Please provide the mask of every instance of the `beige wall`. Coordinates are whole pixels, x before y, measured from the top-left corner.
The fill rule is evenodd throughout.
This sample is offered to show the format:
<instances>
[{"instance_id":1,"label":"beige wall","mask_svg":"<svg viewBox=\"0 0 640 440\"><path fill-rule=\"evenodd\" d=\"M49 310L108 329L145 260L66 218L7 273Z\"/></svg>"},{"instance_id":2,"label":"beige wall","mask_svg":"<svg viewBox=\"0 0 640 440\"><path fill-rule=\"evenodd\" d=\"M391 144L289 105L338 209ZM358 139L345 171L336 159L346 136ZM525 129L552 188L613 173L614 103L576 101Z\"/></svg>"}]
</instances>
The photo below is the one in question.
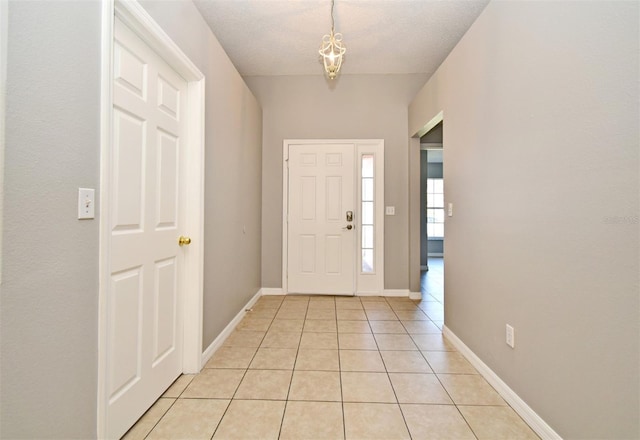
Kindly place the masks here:
<instances>
[{"instance_id":1,"label":"beige wall","mask_svg":"<svg viewBox=\"0 0 640 440\"><path fill-rule=\"evenodd\" d=\"M263 202L262 287L282 287L282 147L284 139L362 138L385 139L385 204L395 206L397 215L385 217L385 289L408 289L408 206L407 189L408 185L407 122L407 108L410 101L426 79L426 75L343 75L333 84L329 84L322 76L245 77L245 80L258 99L263 109L263 174L262 178Z\"/></svg>"},{"instance_id":2,"label":"beige wall","mask_svg":"<svg viewBox=\"0 0 640 440\"><path fill-rule=\"evenodd\" d=\"M454 203L454 216L446 222L445 279L445 324L491 368L553 428L565 439L639 438L639 334L639 143L639 6L637 2L492 2L412 103L409 110L410 136L440 111L444 111L445 201ZM505 343L505 323L515 326L516 348L511 350ZM417 204L419 174L411 168L411 206ZM409 157L417 162L418 150L412 150ZM420 263L412 257L412 266Z\"/></svg>"},{"instance_id":3,"label":"beige wall","mask_svg":"<svg viewBox=\"0 0 640 440\"><path fill-rule=\"evenodd\" d=\"M207 348L261 286L261 237L262 115L260 106L192 2L151 0L142 2L143 6L206 76L205 143L205 233L203 349Z\"/></svg>"},{"instance_id":4,"label":"beige wall","mask_svg":"<svg viewBox=\"0 0 640 440\"><path fill-rule=\"evenodd\" d=\"M99 248L98 221L77 221L77 187L94 187L99 195L101 2L30 2L14 1L9 3L9 32L7 80L3 242L3 276L0 294L0 438L96 438L98 311L98 266ZM261 220L261 112L258 104L191 2L145 2L144 6L206 76L206 164L204 346L209 344L260 288Z\"/></svg>"},{"instance_id":5,"label":"beige wall","mask_svg":"<svg viewBox=\"0 0 640 440\"><path fill-rule=\"evenodd\" d=\"M0 438L91 438L96 432L98 296L98 221L77 221L77 187L99 188L100 54L100 4L96 2L13 2L8 5L9 15L6 102L6 132L2 260L3 275L0 290Z\"/></svg>"}]
</instances>

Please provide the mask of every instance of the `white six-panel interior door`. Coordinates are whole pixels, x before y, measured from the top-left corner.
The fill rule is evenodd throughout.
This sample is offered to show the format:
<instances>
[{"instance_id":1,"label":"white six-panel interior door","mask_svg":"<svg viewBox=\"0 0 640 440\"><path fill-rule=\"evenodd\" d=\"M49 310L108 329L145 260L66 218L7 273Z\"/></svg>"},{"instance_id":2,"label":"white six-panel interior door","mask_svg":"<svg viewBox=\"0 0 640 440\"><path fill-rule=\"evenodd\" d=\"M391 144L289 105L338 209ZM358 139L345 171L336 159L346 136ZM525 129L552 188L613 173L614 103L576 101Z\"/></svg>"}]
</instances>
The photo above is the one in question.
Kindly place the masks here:
<instances>
[{"instance_id":1,"label":"white six-panel interior door","mask_svg":"<svg viewBox=\"0 0 640 440\"><path fill-rule=\"evenodd\" d=\"M181 185L186 145L184 140L186 127L185 114L187 82L120 20L116 19L114 32L113 73L113 122L110 185L111 206L110 221L110 275L107 298L107 392L106 425L108 438L119 438L151 405L182 372L183 317L181 292L184 254L189 250L178 245L178 237L183 231L184 189Z\"/></svg>"}]
</instances>

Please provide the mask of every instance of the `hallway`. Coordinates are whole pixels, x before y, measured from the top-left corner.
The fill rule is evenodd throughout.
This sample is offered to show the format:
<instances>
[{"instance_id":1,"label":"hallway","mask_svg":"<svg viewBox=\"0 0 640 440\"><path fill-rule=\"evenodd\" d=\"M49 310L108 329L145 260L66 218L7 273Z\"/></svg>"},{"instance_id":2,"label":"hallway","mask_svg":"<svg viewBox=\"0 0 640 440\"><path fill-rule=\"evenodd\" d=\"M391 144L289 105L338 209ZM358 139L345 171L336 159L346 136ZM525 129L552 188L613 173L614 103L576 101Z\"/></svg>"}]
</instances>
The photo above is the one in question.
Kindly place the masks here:
<instances>
[{"instance_id":1,"label":"hallway","mask_svg":"<svg viewBox=\"0 0 640 440\"><path fill-rule=\"evenodd\" d=\"M441 257L430 257L428 260L428 271L421 271L421 281L420 283L423 302L430 302L434 303L434 308L437 304L442 307L444 303L444 259ZM434 321L443 321L444 317L439 317L432 313L429 317Z\"/></svg>"},{"instance_id":2,"label":"hallway","mask_svg":"<svg viewBox=\"0 0 640 440\"><path fill-rule=\"evenodd\" d=\"M181 376L126 435L125 439L220 439L225 438L248 439L264 438L281 439L409 439L538 439L535 434L462 356L442 336L442 304L432 296L424 295L425 301L417 302L407 298L300 296L263 296L199 374Z\"/></svg>"}]
</instances>

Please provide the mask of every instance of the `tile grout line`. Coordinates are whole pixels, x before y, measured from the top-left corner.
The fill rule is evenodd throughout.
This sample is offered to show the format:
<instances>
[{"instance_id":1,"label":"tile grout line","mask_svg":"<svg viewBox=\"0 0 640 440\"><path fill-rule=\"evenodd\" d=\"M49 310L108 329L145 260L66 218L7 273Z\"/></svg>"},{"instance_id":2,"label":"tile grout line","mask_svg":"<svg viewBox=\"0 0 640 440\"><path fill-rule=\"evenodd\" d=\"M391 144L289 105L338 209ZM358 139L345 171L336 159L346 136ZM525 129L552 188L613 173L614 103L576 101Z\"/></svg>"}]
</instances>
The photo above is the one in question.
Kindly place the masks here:
<instances>
[{"instance_id":1,"label":"tile grout line","mask_svg":"<svg viewBox=\"0 0 640 440\"><path fill-rule=\"evenodd\" d=\"M191 380L178 395L177 397L173 398L174 399L170 406L164 412L160 417L156 423L150 428L148 432L144 435L143 440L148 438L148 437L170 410L180 398L187 388L191 382ZM123 438L127 435L148 412L160 399L164 398L163 396L166 391L181 377L185 374L181 374L167 389L153 404L129 429L122 437ZM195 374L192 380L197 376ZM167 398L171 397L166 397Z\"/></svg>"},{"instance_id":2,"label":"tile grout line","mask_svg":"<svg viewBox=\"0 0 640 440\"><path fill-rule=\"evenodd\" d=\"M401 406L394 386L389 373L388 368L380 352L379 346L374 334L374 339L378 348L379 355L382 360L388 380L395 397L397 405L403 420L406 429L410 439L413 438ZM399 318L391 306L385 298L385 301L391 309L394 314L399 320Z\"/></svg>"},{"instance_id":3,"label":"tile grout line","mask_svg":"<svg viewBox=\"0 0 640 440\"><path fill-rule=\"evenodd\" d=\"M435 376L438 382L452 402L458 413L462 418L469 429L476 439L478 439L477 435L469 423L460 410L456 401L454 400L449 391L444 385L441 380L439 376L426 358L422 351L420 351L421 354L425 359L434 373ZM445 372L441 374L446 374ZM444 338L444 335L441 336Z\"/></svg>"},{"instance_id":4,"label":"tile grout line","mask_svg":"<svg viewBox=\"0 0 640 440\"><path fill-rule=\"evenodd\" d=\"M289 401L289 397L292 385L294 375L295 371L295 367L297 362L301 344L302 336L304 333L304 328L306 324L306 319L309 310L310 300L308 300L303 320L302 328L296 351L296 355L294 361L291 372L291 377L289 383L289 385L285 399L285 403L278 433L278 439L281 437L283 425L284 425L284 419L286 415L286 412Z\"/></svg>"},{"instance_id":5,"label":"tile grout line","mask_svg":"<svg viewBox=\"0 0 640 440\"><path fill-rule=\"evenodd\" d=\"M231 405L238 390L248 371L251 364L255 358L259 350L261 345L265 338L278 312L284 301L281 301L279 305L275 314L266 330L264 335L260 341L257 348L247 365L244 371L243 375L238 384L230 400L214 430L211 436L211 440L212 440L219 428ZM245 315L243 319L247 316Z\"/></svg>"},{"instance_id":6,"label":"tile grout line","mask_svg":"<svg viewBox=\"0 0 640 440\"><path fill-rule=\"evenodd\" d=\"M338 370L340 386L340 392L342 416L343 426L343 437L345 440L347 439L346 434L346 421L344 403L344 398L342 378L342 369L340 351L340 341L338 324L338 320L337 315L338 317L337 302L336 305L336 328L337 348L338 366Z\"/></svg>"},{"instance_id":7,"label":"tile grout line","mask_svg":"<svg viewBox=\"0 0 640 440\"><path fill-rule=\"evenodd\" d=\"M175 398L171 405L167 409L158 420L144 436L143 439L147 439L160 422L166 415L169 411L175 404L178 400L178 398ZM131 431L147 412L153 407L162 396L161 397L157 399L149 410L143 414L137 422L121 437L123 438L126 436L129 431Z\"/></svg>"},{"instance_id":8,"label":"tile grout line","mask_svg":"<svg viewBox=\"0 0 640 440\"><path fill-rule=\"evenodd\" d=\"M459 415L461 416L465 423L468 427L473 435L474 435L476 439L478 439L478 435L476 433L473 429L469 422L464 415L460 410L457 404L454 401L454 405Z\"/></svg>"},{"instance_id":9,"label":"tile grout line","mask_svg":"<svg viewBox=\"0 0 640 440\"><path fill-rule=\"evenodd\" d=\"M340 352L339 347L338 328L337 309L337 305L335 300L335 296L333 296L334 302L333 300L334 306L333 308L334 314L333 322L334 321L336 325L336 332L335 330L336 337L338 361L338 379L339 377L341 399L340 402L342 410L343 430L343 435L347 436L346 435L345 429L344 410L344 406L342 390L341 369L340 358L339 354ZM308 371L324 372L326 370L305 370ZM309 402L325 402L325 401L313 400L309 400ZM336 401L326 401L327 403L332 403ZM320 332L323 333L328 333L330 334L335 332ZM323 350L317 348L313 350ZM334 350L332 349L325 349L328 350ZM325 310L330 310L328 309L322 309Z\"/></svg>"}]
</instances>

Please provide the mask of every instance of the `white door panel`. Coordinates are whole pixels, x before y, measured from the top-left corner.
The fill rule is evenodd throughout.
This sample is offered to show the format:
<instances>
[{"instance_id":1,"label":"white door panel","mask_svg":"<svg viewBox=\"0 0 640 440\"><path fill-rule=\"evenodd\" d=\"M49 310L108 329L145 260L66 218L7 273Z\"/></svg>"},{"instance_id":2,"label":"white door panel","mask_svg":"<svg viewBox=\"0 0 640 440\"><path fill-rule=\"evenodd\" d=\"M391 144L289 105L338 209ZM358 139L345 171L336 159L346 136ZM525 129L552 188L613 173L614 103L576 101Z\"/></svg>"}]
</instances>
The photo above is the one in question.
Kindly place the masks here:
<instances>
[{"instance_id":1,"label":"white door panel","mask_svg":"<svg viewBox=\"0 0 640 440\"><path fill-rule=\"evenodd\" d=\"M289 153L288 252L288 292L296 293L352 294L354 290L355 249L356 229L346 229L347 224L354 226L353 222L346 222L346 211L355 211L354 176L354 144L319 144L317 145L290 145Z\"/></svg>"},{"instance_id":2,"label":"white door panel","mask_svg":"<svg viewBox=\"0 0 640 440\"><path fill-rule=\"evenodd\" d=\"M178 247L178 240L184 220L181 214L181 206L184 195L184 174L181 167L185 153L182 140L186 132L186 121L181 119L186 103L187 83L126 26L116 19L114 48L113 121L111 169L110 264L111 279L107 299L107 398L106 421L108 437L120 437L152 404L182 371L182 303L179 289L185 249Z\"/></svg>"}]
</instances>

